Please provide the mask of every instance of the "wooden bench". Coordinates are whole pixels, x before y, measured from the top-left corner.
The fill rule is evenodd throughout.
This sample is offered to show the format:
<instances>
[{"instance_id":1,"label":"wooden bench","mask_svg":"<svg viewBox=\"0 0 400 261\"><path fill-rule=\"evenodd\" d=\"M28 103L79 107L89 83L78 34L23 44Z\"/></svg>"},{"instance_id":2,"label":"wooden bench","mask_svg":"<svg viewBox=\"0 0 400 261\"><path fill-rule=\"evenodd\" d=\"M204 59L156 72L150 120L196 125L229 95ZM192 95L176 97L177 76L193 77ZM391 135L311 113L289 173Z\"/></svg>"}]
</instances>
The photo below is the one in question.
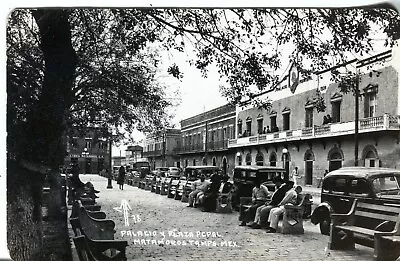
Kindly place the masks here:
<instances>
[{"instance_id":1,"label":"wooden bench","mask_svg":"<svg viewBox=\"0 0 400 261\"><path fill-rule=\"evenodd\" d=\"M312 196L309 194L298 194L298 205L285 205L284 208L283 219L281 233L286 234L304 234L303 220L305 211L307 206L311 203Z\"/></svg>"},{"instance_id":2,"label":"wooden bench","mask_svg":"<svg viewBox=\"0 0 400 261\"><path fill-rule=\"evenodd\" d=\"M113 220L107 219L99 219L91 217L83 205L79 204L79 211L76 218L70 218L70 222L73 227L73 229L77 229L81 230L81 233L87 235L90 239L101 240L109 240L114 239L115 229L115 224Z\"/></svg>"},{"instance_id":3,"label":"wooden bench","mask_svg":"<svg viewBox=\"0 0 400 261\"><path fill-rule=\"evenodd\" d=\"M128 244L127 241L117 240L92 240L84 235L80 235L73 238L76 250L80 261L104 261L108 260L113 261L126 261L126 248Z\"/></svg>"},{"instance_id":4,"label":"wooden bench","mask_svg":"<svg viewBox=\"0 0 400 261\"><path fill-rule=\"evenodd\" d=\"M104 219L106 218L106 214L104 212L100 211L101 206L97 205L85 205L81 204L81 201L77 200L72 205L72 209L70 218L74 218L79 216L80 207L83 206L86 210L86 211L92 218L99 219Z\"/></svg>"},{"instance_id":5,"label":"wooden bench","mask_svg":"<svg viewBox=\"0 0 400 261\"><path fill-rule=\"evenodd\" d=\"M374 260L396 260L400 255L400 234L399 230L400 222L400 205L381 205L363 202L355 199L349 214L331 214L331 228L328 249L355 249L355 243L374 248Z\"/></svg>"},{"instance_id":6,"label":"wooden bench","mask_svg":"<svg viewBox=\"0 0 400 261\"><path fill-rule=\"evenodd\" d=\"M232 195L229 191L229 193L218 193L216 207L216 212L219 213L231 213L233 212L231 200L232 200Z\"/></svg>"}]
</instances>

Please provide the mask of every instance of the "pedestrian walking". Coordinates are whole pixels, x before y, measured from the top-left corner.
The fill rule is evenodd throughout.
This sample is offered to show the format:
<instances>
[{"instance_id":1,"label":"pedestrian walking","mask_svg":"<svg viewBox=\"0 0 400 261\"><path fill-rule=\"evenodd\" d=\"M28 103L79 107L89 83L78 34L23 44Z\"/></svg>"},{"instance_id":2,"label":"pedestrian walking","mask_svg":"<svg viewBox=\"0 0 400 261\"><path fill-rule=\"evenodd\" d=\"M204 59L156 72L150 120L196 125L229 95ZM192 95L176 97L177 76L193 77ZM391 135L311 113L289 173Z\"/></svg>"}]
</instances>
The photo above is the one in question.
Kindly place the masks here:
<instances>
[{"instance_id":1,"label":"pedestrian walking","mask_svg":"<svg viewBox=\"0 0 400 261\"><path fill-rule=\"evenodd\" d=\"M123 189L123 187L125 179L125 174L126 174L124 166L121 166L119 170L118 181L117 179L117 184L119 184L119 187L122 191Z\"/></svg>"},{"instance_id":2,"label":"pedestrian walking","mask_svg":"<svg viewBox=\"0 0 400 261\"><path fill-rule=\"evenodd\" d=\"M294 182L294 186L297 186L298 184L298 179L301 178L298 172L298 167L295 167L292 172L291 177L292 181Z\"/></svg>"}]
</instances>

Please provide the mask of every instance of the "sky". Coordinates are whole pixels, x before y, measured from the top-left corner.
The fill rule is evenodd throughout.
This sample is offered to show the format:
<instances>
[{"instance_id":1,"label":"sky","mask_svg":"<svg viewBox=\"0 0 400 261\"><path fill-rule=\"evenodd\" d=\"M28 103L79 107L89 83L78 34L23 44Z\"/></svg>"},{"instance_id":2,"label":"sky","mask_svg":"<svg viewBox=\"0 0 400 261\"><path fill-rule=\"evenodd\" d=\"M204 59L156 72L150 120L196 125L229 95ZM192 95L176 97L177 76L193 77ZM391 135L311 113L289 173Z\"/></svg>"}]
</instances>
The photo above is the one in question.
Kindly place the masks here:
<instances>
[{"instance_id":1,"label":"sky","mask_svg":"<svg viewBox=\"0 0 400 261\"><path fill-rule=\"evenodd\" d=\"M222 96L219 91L220 80L216 67L210 67L207 78L202 77L200 71L189 64L187 61L193 55L190 50L184 53L170 53L164 52L162 53L163 67L161 67L160 72L157 74L160 81L165 84L167 91L167 97L171 99L175 102L181 102L178 106L171 108L170 113L174 115L174 117L171 123L175 125L175 128L180 128L180 121L184 119L188 118L223 105L227 103L227 99ZM180 81L167 73L168 66L174 63L178 64L184 76ZM118 147L114 146L112 153L113 156L125 156L126 145L122 145ZM140 140L145 138L143 134L139 132L132 133L136 140ZM176 97L175 91L178 91L178 97Z\"/></svg>"}]
</instances>

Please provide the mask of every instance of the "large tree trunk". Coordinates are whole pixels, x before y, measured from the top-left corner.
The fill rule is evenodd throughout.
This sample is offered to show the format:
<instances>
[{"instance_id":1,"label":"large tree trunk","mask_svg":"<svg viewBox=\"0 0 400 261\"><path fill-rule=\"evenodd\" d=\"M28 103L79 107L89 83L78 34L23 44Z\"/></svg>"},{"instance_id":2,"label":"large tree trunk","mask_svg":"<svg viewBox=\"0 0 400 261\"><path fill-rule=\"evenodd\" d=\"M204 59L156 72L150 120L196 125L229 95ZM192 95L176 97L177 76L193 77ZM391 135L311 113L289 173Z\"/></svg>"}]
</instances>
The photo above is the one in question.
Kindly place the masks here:
<instances>
[{"instance_id":1,"label":"large tree trunk","mask_svg":"<svg viewBox=\"0 0 400 261\"><path fill-rule=\"evenodd\" d=\"M65 154L64 145L62 141L66 114L71 104L73 96L72 87L77 61L76 54L71 42L71 30L68 18L68 10L40 9L31 11L40 30L41 48L44 56L45 64L45 72L43 86L37 106L31 112L27 121L26 137L28 138L22 149L22 158L39 163L54 167L62 163Z\"/></svg>"}]
</instances>

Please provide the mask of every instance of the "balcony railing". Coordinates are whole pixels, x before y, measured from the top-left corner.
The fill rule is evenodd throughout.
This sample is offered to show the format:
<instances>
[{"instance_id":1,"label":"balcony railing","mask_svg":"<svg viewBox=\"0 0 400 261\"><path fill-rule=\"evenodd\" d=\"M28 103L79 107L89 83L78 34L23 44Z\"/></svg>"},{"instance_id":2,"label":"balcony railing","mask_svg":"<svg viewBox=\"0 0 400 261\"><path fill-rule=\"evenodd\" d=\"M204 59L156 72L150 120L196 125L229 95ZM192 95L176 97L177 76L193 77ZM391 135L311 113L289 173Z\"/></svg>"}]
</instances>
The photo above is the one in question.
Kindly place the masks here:
<instances>
[{"instance_id":1,"label":"balcony railing","mask_svg":"<svg viewBox=\"0 0 400 261\"><path fill-rule=\"evenodd\" d=\"M153 151L144 151L143 153L143 157L149 157L162 156L162 150L155 150Z\"/></svg>"},{"instance_id":2,"label":"balcony railing","mask_svg":"<svg viewBox=\"0 0 400 261\"><path fill-rule=\"evenodd\" d=\"M235 147L248 146L260 144L265 144L286 141L307 139L354 134L355 125L354 121L351 122L335 123L319 126L308 127L295 130L290 130L247 137L229 140L228 147ZM359 132L363 133L382 130L400 130L400 115L392 116L385 114L381 116L359 119Z\"/></svg>"},{"instance_id":3,"label":"balcony railing","mask_svg":"<svg viewBox=\"0 0 400 261\"><path fill-rule=\"evenodd\" d=\"M183 153L187 153L204 152L206 147L208 151L220 150L227 149L228 147L228 140L224 140L220 141L209 142L206 144L207 146L203 143L199 144L194 144L183 146L178 147L174 149L174 151L181 154Z\"/></svg>"}]
</instances>

